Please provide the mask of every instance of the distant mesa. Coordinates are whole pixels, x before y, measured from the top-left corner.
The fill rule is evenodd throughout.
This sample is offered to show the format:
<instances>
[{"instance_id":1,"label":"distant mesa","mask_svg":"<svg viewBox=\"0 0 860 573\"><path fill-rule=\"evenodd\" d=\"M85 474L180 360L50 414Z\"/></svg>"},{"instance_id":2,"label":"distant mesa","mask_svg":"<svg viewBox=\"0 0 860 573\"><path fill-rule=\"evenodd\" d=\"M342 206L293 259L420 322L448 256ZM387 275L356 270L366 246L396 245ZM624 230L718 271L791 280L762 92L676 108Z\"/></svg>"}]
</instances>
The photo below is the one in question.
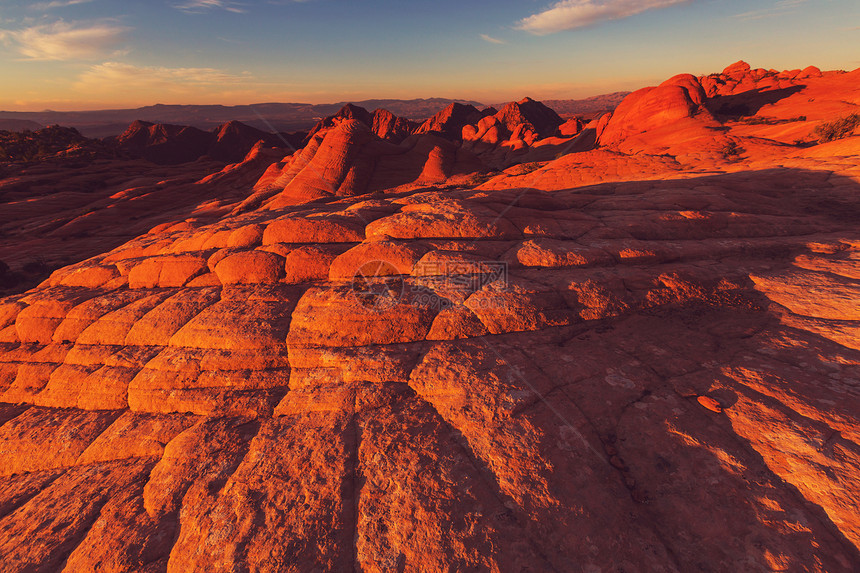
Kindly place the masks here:
<instances>
[{"instance_id":1,"label":"distant mesa","mask_svg":"<svg viewBox=\"0 0 860 573\"><path fill-rule=\"evenodd\" d=\"M569 119L575 116L588 120L599 119L602 115L615 109L630 92L625 91L621 91L575 100L568 100L546 99L542 100L544 104L551 108L564 118Z\"/></svg>"},{"instance_id":2,"label":"distant mesa","mask_svg":"<svg viewBox=\"0 0 860 573\"><path fill-rule=\"evenodd\" d=\"M160 104L131 109L122 109L58 112L54 111L30 112L16 112L0 111L0 119L28 120L43 125L58 124L76 128L85 136L95 138L118 136L134 121L140 119L148 122L192 126L205 131L210 131L229 121L238 121L267 132L287 132L308 131L316 124L319 118L336 114L347 102L326 104L288 103L263 103L231 106L217 105L168 105ZM386 108L397 116L421 122L452 102L481 106L478 102L440 98L406 100L394 99L379 99L351 102L356 105L370 109Z\"/></svg>"},{"instance_id":3,"label":"distant mesa","mask_svg":"<svg viewBox=\"0 0 860 573\"><path fill-rule=\"evenodd\" d=\"M210 131L229 121L238 121L267 132L291 133L311 130L320 118L334 115L348 103L370 110L385 109L398 117L421 123L452 103L483 109L485 105L475 101L442 98L408 99L377 99L326 104L290 103L263 103L231 106L217 105L166 105L160 104L132 109L121 109L59 112L55 111L27 112L0 111L0 120L32 121L40 126L57 124L75 128L90 139L118 136L134 121L140 119L148 122L192 126L205 131ZM611 110L623 99L624 91L577 100L553 100L544 102L566 119L575 115L589 119ZM494 105L488 107L502 108L503 104ZM32 125L23 128L36 129Z\"/></svg>"}]
</instances>

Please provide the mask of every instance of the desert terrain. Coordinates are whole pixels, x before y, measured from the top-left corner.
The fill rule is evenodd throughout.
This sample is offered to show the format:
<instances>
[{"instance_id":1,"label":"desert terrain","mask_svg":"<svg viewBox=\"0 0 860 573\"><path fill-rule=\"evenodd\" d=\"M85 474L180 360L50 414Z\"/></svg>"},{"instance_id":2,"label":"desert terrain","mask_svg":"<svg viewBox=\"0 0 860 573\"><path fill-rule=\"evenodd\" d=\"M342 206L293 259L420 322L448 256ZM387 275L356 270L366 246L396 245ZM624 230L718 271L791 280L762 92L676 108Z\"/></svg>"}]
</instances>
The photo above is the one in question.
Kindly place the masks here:
<instances>
[{"instance_id":1,"label":"desert terrain","mask_svg":"<svg viewBox=\"0 0 860 573\"><path fill-rule=\"evenodd\" d=\"M682 74L629 94L610 114L564 115L531 98L485 108L456 101L421 120L348 103L304 133L269 133L235 120L207 129L137 121L116 137L94 140L60 127L13 139L0 168L0 567L7 572L470 571L526 572L859 571L860 548L860 71L758 70L741 61L709 76Z\"/></svg>"}]
</instances>

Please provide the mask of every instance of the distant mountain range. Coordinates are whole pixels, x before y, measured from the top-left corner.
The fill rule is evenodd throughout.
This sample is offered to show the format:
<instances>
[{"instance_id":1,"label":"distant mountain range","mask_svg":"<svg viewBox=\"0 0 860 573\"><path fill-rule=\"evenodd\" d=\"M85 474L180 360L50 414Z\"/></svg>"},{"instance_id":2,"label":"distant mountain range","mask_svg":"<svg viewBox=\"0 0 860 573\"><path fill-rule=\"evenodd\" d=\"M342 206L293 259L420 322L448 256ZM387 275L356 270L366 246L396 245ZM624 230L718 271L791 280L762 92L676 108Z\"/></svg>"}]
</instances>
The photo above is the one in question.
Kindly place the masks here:
<instances>
[{"instance_id":1,"label":"distant mountain range","mask_svg":"<svg viewBox=\"0 0 860 573\"><path fill-rule=\"evenodd\" d=\"M337 113L347 101L329 104L275 103L231 106L213 105L166 105L160 104L133 109L78 111L60 112L56 111L26 112L0 111L0 129L11 130L33 129L57 124L78 129L85 136L99 138L120 135L133 121L186 125L209 131L229 121L239 121L266 132L291 132L311 129L320 119ZM441 98L407 100L389 99L376 99L350 102L369 109L385 109L400 117L412 120L426 120L453 102L484 108L482 103L466 100L456 100ZM614 109L627 92L619 92L580 100L553 100L546 103L565 118L575 114L589 115Z\"/></svg>"},{"instance_id":2,"label":"distant mountain range","mask_svg":"<svg viewBox=\"0 0 860 573\"><path fill-rule=\"evenodd\" d=\"M44 127L43 124L30 120L24 119L0 119L0 130L7 131L12 131L16 132L20 131L29 130L33 131Z\"/></svg>"},{"instance_id":3,"label":"distant mountain range","mask_svg":"<svg viewBox=\"0 0 860 573\"><path fill-rule=\"evenodd\" d=\"M542 100L543 103L554 110L562 117L567 119L574 115L586 118L591 119L604 113L615 109L630 92L623 91L606 94L575 100L571 99L565 100Z\"/></svg>"}]
</instances>

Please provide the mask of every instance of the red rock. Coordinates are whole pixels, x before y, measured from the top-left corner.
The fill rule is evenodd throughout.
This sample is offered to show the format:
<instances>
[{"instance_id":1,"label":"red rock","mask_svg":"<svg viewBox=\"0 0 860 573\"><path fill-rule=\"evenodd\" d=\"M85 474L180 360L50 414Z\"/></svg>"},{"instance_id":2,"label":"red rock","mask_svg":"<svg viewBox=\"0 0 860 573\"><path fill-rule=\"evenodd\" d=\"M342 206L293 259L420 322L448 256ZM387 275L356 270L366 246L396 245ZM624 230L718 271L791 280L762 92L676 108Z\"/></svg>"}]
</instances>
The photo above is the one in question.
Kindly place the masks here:
<instances>
[{"instance_id":1,"label":"red rock","mask_svg":"<svg viewBox=\"0 0 860 573\"><path fill-rule=\"evenodd\" d=\"M560 135L567 137L573 136L579 134L582 130L584 126L581 120L577 118L572 118L559 126L559 131Z\"/></svg>"},{"instance_id":2,"label":"red rock","mask_svg":"<svg viewBox=\"0 0 860 573\"><path fill-rule=\"evenodd\" d=\"M332 261L329 273L329 279L333 281L346 280L352 280L364 265L378 260L386 263L386 273L395 273L405 275L410 275L419 259L425 254L428 249L419 245L404 244L387 241L363 243L345 252Z\"/></svg>"},{"instance_id":3,"label":"red rock","mask_svg":"<svg viewBox=\"0 0 860 573\"><path fill-rule=\"evenodd\" d=\"M799 79L812 78L819 78L823 75L821 71L818 67L814 66L810 66L803 69L798 77Z\"/></svg>"},{"instance_id":4,"label":"red rock","mask_svg":"<svg viewBox=\"0 0 860 573\"><path fill-rule=\"evenodd\" d=\"M703 406L703 407L716 413L722 413L723 409L721 405L718 401L711 397L707 396L699 396L697 399L698 403Z\"/></svg>"},{"instance_id":5,"label":"red rock","mask_svg":"<svg viewBox=\"0 0 860 573\"><path fill-rule=\"evenodd\" d=\"M860 536L856 507L860 483L858 404L860 239L856 238L857 166L854 138L802 149L787 139L847 110L858 95L857 73L787 74L736 66L700 80L684 74L637 96L605 122L609 134L630 119L629 132L611 148L582 151L506 168L489 179L468 167L476 154L504 162L556 149L555 138L531 140L530 127L477 117L463 144L424 132L392 145L353 118L317 132L304 150L283 160L263 154L237 170L180 167L92 164L89 182L106 180L102 206L139 203L138 211L99 207L61 234L26 235L81 209L73 193L33 192L83 175L47 162L0 181L13 224L3 226L2 257L16 273L23 253L62 252L72 263L0 297L0 553L9 571L414 570L603 570L855 570ZM300 178L309 186L342 178L343 191L298 205L278 195L316 159L333 171ZM760 105L759 120L741 121L700 108L728 96L745 105ZM692 114L639 131L634 118L648 109ZM745 151L731 161L716 154L722 141L735 141ZM764 85L785 97L763 105ZM380 131L399 128L378 113ZM93 237L73 236L73 229L93 228Z\"/></svg>"},{"instance_id":6,"label":"red rock","mask_svg":"<svg viewBox=\"0 0 860 573\"><path fill-rule=\"evenodd\" d=\"M248 225L239 228L231 232L227 241L226 247L239 248L245 248L257 246L261 243L264 231L263 225Z\"/></svg>"},{"instance_id":7,"label":"red rock","mask_svg":"<svg viewBox=\"0 0 860 573\"><path fill-rule=\"evenodd\" d=\"M65 286L99 287L120 276L119 272L115 266L109 265L103 266L102 265L77 269L71 273L64 275L60 283Z\"/></svg>"},{"instance_id":8,"label":"red rock","mask_svg":"<svg viewBox=\"0 0 860 573\"><path fill-rule=\"evenodd\" d=\"M310 140L317 134L348 121L358 121L368 127L373 126L373 115L363 107L348 103L343 106L335 115L320 120L308 134L307 140Z\"/></svg>"},{"instance_id":9,"label":"red rock","mask_svg":"<svg viewBox=\"0 0 860 573\"><path fill-rule=\"evenodd\" d=\"M62 289L56 289L43 292L23 302L29 303L17 315L15 322L15 329L19 341L47 344L51 342L55 331L73 308L91 298L95 294L92 290L78 288Z\"/></svg>"},{"instance_id":10,"label":"red rock","mask_svg":"<svg viewBox=\"0 0 860 573\"><path fill-rule=\"evenodd\" d=\"M400 143L414 131L415 125L408 120L398 117L386 110L382 109L378 109L373 114L371 129L376 135L385 140Z\"/></svg>"},{"instance_id":11,"label":"red rock","mask_svg":"<svg viewBox=\"0 0 860 573\"><path fill-rule=\"evenodd\" d=\"M248 158L248 154L253 150L258 143L268 147L288 147L289 143L285 143L278 135L266 132L237 121L230 121L214 129L214 142L206 149L206 154L214 159L228 163L238 163L246 159L252 160L253 157Z\"/></svg>"},{"instance_id":12,"label":"red rock","mask_svg":"<svg viewBox=\"0 0 860 573\"><path fill-rule=\"evenodd\" d=\"M438 133L449 139L456 140L460 139L465 126L477 123L485 114L473 106L459 103L452 103L446 108L424 122L415 132L416 134L427 133Z\"/></svg>"},{"instance_id":13,"label":"red rock","mask_svg":"<svg viewBox=\"0 0 860 573\"><path fill-rule=\"evenodd\" d=\"M296 284L327 279L329 275L331 265L344 248L336 245L329 246L321 245L308 245L289 250L285 255L285 282L289 284Z\"/></svg>"},{"instance_id":14,"label":"red rock","mask_svg":"<svg viewBox=\"0 0 860 573\"><path fill-rule=\"evenodd\" d=\"M249 206L264 202L269 209L278 209L318 199L335 196L351 196L403 186L411 186L442 181L453 175L481 170L483 166L475 157L449 141L428 133L410 136L397 147L377 137L368 127L358 120L345 120L335 127L319 132L302 152L264 175L256 186L257 192L243 204Z\"/></svg>"},{"instance_id":15,"label":"red rock","mask_svg":"<svg viewBox=\"0 0 860 573\"><path fill-rule=\"evenodd\" d=\"M263 236L263 245L270 245L278 243L330 243L357 242L363 240L363 234L355 221L346 218L321 216L321 217L306 218L292 217L275 220L267 226Z\"/></svg>"},{"instance_id":16,"label":"red rock","mask_svg":"<svg viewBox=\"0 0 860 573\"><path fill-rule=\"evenodd\" d=\"M204 155L209 147L214 141L214 135L193 127L164 124L157 124L141 121L134 121L124 133L117 138L118 144L124 149L142 156L155 163L164 164L175 164L193 161Z\"/></svg>"},{"instance_id":17,"label":"red rock","mask_svg":"<svg viewBox=\"0 0 860 573\"><path fill-rule=\"evenodd\" d=\"M220 294L219 289L210 288L184 290L172 295L135 321L125 337L126 344L137 346L167 346L173 335L189 321L206 308L218 301Z\"/></svg>"},{"instance_id":18,"label":"red rock","mask_svg":"<svg viewBox=\"0 0 860 573\"><path fill-rule=\"evenodd\" d=\"M722 75L729 76L727 77L737 78L741 77L747 73L750 72L751 68L749 64L741 60L727 67L723 70Z\"/></svg>"},{"instance_id":19,"label":"red rock","mask_svg":"<svg viewBox=\"0 0 860 573\"><path fill-rule=\"evenodd\" d=\"M131 269L128 276L130 288L179 287L185 285L188 281L204 271L207 267L205 260L199 256L189 255L169 256L148 258L135 266Z\"/></svg>"},{"instance_id":20,"label":"red rock","mask_svg":"<svg viewBox=\"0 0 860 573\"><path fill-rule=\"evenodd\" d=\"M518 128L521 134L519 139L534 138L545 138L555 135L559 127L563 122L556 112L539 102L527 97L518 102L511 102L493 116L512 133ZM532 134L527 136L525 132Z\"/></svg>"},{"instance_id":21,"label":"red rock","mask_svg":"<svg viewBox=\"0 0 860 573\"><path fill-rule=\"evenodd\" d=\"M388 237L400 239L423 238L444 238L448 237L467 238L512 238L520 235L519 231L507 220L488 210L470 206L466 207L452 201L433 206L417 204L404 207L401 213L373 221L366 229L368 238L377 238Z\"/></svg>"},{"instance_id":22,"label":"red rock","mask_svg":"<svg viewBox=\"0 0 860 573\"><path fill-rule=\"evenodd\" d=\"M644 88L633 93L626 98L613 113L600 138L601 145L612 145L632 136L660 127L670 125L680 120L692 117L698 109L698 105L693 98L701 100L700 85L698 90L694 89L691 99L691 76L678 76L656 88Z\"/></svg>"},{"instance_id":23,"label":"red rock","mask_svg":"<svg viewBox=\"0 0 860 573\"><path fill-rule=\"evenodd\" d=\"M215 265L215 273L223 285L241 284L275 283L285 276L284 258L273 253L262 251L243 251L229 255Z\"/></svg>"}]
</instances>

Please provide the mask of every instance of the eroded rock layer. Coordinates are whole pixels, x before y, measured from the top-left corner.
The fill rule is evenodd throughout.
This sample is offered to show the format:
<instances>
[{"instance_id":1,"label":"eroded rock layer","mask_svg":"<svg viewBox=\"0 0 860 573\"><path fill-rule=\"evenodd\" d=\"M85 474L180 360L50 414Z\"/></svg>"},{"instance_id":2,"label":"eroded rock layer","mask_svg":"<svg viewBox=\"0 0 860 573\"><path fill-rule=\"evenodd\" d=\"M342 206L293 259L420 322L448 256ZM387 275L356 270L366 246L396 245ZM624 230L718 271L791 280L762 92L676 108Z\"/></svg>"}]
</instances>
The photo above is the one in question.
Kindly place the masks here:
<instances>
[{"instance_id":1,"label":"eroded rock layer","mask_svg":"<svg viewBox=\"0 0 860 573\"><path fill-rule=\"evenodd\" d=\"M215 571L856 571L860 564L860 253L857 137L780 156L716 163L622 150L645 132L623 135L618 147L567 155L526 172L507 172L478 186L450 183L458 148L428 132L398 145L383 140L360 119L345 117L311 137L308 147L270 167L253 190L247 175L263 172L253 157L193 187L201 192L229 182L229 198L208 216L168 221L110 251L58 270L36 288L0 299L0 552L4 571L210 572ZM641 109L676 108L710 122L699 78L680 75L658 88L635 94L614 118L618 134ZM442 166L409 187L403 174L433 161Z\"/></svg>"},{"instance_id":2,"label":"eroded rock layer","mask_svg":"<svg viewBox=\"0 0 860 573\"><path fill-rule=\"evenodd\" d=\"M856 174L795 170L598 186L562 191L425 191L247 213L204 227L182 226L148 234L108 253L57 272L43 285L0 305L2 417L2 543L8 569L228 571L244 564L259 570L441 569L568 570L571 563L611 570L774 569L848 571L857 561L858 444L857 403L860 242L844 209L857 195ZM367 261L386 261L400 274L379 291L356 291L354 275ZM506 262L507 279L484 267Z\"/></svg>"}]
</instances>

